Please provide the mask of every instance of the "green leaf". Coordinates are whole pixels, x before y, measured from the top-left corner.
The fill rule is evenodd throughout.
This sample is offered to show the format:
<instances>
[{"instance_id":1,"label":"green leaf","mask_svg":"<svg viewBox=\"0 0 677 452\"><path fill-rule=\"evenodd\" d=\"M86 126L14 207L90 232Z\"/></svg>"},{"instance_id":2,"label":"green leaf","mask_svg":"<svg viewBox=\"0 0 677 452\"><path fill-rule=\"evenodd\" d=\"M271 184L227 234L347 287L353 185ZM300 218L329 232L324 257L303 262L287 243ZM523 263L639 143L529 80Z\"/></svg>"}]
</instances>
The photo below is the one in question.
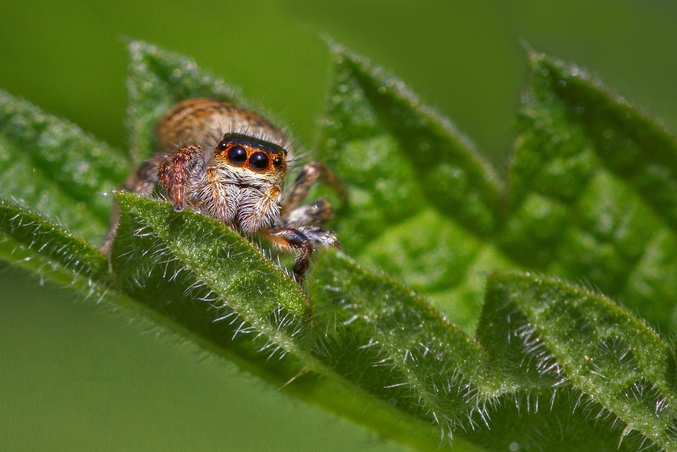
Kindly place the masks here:
<instances>
[{"instance_id":1,"label":"green leaf","mask_svg":"<svg viewBox=\"0 0 677 452\"><path fill-rule=\"evenodd\" d=\"M240 316L260 332L282 344L285 350L299 355L301 335L299 330L310 317L309 303L296 283L279 267L274 264L235 231L214 219L193 213L177 214L170 205L121 192L116 195L122 214L119 235L116 239L113 251L113 267L117 274L125 277L131 286L128 290L142 290L151 298L157 289L146 282L140 282L141 278L148 279L148 272L161 269L166 280L181 280L178 267L170 275L171 259L179 259L198 279L199 283L209 287L209 291L200 295L199 299L227 300L229 306L237 311ZM154 246L148 242L147 236L153 237L158 243ZM200 287L196 286L191 289L199 293ZM157 246L165 246L165 251Z\"/></svg>"},{"instance_id":2,"label":"green leaf","mask_svg":"<svg viewBox=\"0 0 677 452\"><path fill-rule=\"evenodd\" d=\"M519 118L515 157L509 174L508 208L501 208L502 187L469 145L449 124L427 108L397 78L339 46L334 46L335 74L328 110L317 146L321 160L328 161L350 188L350 208L337 226L344 247L366 265L378 267L411 284L453 320L471 332L481 304L481 272L497 269L526 267L590 283L622 301L660 327L670 329L677 286L675 253L677 243L663 211L673 208L668 194L674 193L670 176L677 149L676 140L627 102L614 95L580 69L533 53L530 57L532 84L523 97L524 106ZM644 165L632 165L638 151L652 150Z\"/></svg>"},{"instance_id":3,"label":"green leaf","mask_svg":"<svg viewBox=\"0 0 677 452\"><path fill-rule=\"evenodd\" d=\"M328 112L318 144L321 158L332 165L344 177L346 182L368 194L369 200L358 198L361 203L373 203L378 220L367 230L361 229L367 226L359 217L346 219L355 229L362 241L370 239L397 222L430 208L483 236L490 234L498 225L500 214L500 183L487 163L478 156L469 140L458 133L449 121L421 104L420 100L398 79L381 68L372 66L368 60L335 44L332 49L335 63L333 85ZM347 242L359 250L358 243Z\"/></svg>"},{"instance_id":4,"label":"green leaf","mask_svg":"<svg viewBox=\"0 0 677 452\"><path fill-rule=\"evenodd\" d=\"M674 450L677 445L677 420L675 358L669 346L649 327L603 296L570 285L558 280L527 275L499 273L489 276L486 301L478 330L478 338L485 346L491 361L498 371L503 372L518 386L524 387L535 383L552 381L551 387L570 385L590 398L582 398L573 405L574 409L582 408L598 419L616 415L623 423L623 437L634 430L667 450ZM531 375L527 378L519 378L519 373ZM572 406L566 406L563 410L571 410Z\"/></svg>"},{"instance_id":5,"label":"green leaf","mask_svg":"<svg viewBox=\"0 0 677 452\"><path fill-rule=\"evenodd\" d=\"M107 277L108 263L104 255L91 245L80 238L55 225L16 202L0 199L0 256L3 260L12 261L41 275L64 285L72 284L86 290L88 296L102 297L107 288L101 284Z\"/></svg>"},{"instance_id":6,"label":"green leaf","mask_svg":"<svg viewBox=\"0 0 677 452\"><path fill-rule=\"evenodd\" d=\"M101 240L107 228L112 200L105 195L121 183L130 172L129 164L118 151L86 134L75 125L46 113L25 101L12 96L0 89L0 172L0 197L21 199L24 204L58 221L80 236L95 243Z\"/></svg>"},{"instance_id":7,"label":"green leaf","mask_svg":"<svg viewBox=\"0 0 677 452\"><path fill-rule=\"evenodd\" d=\"M301 378L302 389L292 384L284 388L299 397L308 398L314 403L360 420L385 435L398 438L405 444L414 444L419 448L434 450L437 444L431 432L411 419L404 425L400 415L393 413L388 401L375 405L373 395L364 386L378 386L382 382L367 378L355 382L351 376L364 373L373 362L366 363L351 354L356 343L356 335L327 336L323 334L336 319L326 317L325 306L314 304L312 314L306 297L289 275L267 259L264 254L230 228L211 218L190 212L175 213L171 205L120 192L117 196L122 214L118 237L113 250L113 267L128 295L162 317L176 323L175 329L213 352L237 361L246 369L279 386L297 377ZM311 370L338 383L315 377L298 376L301 371ZM329 349L340 343L350 344L351 349L327 353ZM334 362L339 353L346 361ZM269 358L280 354L280 360ZM398 427L393 429L393 422L398 422ZM346 388L350 394L346 400Z\"/></svg>"},{"instance_id":8,"label":"green leaf","mask_svg":"<svg viewBox=\"0 0 677 452\"><path fill-rule=\"evenodd\" d=\"M487 163L478 156L469 140L458 133L450 122L423 105L401 80L373 65L365 58L334 44L332 48L335 64L328 111L317 144L319 158L329 164L349 187L350 208L342 215L337 228L342 244L349 253L357 255L360 262L383 269L395 277L406 281L428 296L438 308L467 331L471 331L479 315L482 293L480 276L483 271L509 267L509 263L488 239L494 234L501 221L501 184Z\"/></svg>"},{"instance_id":9,"label":"green leaf","mask_svg":"<svg viewBox=\"0 0 677 452\"><path fill-rule=\"evenodd\" d=\"M509 174L511 211L501 239L505 253L522 265L575 280L584 280L638 312L653 324L668 330L674 328L673 313L677 282L674 277L677 263L677 242L675 238L677 199L677 140L623 98L611 92L583 69L540 54L530 53L531 86L523 96L523 109L518 118L518 135L513 166Z\"/></svg>"},{"instance_id":10,"label":"green leaf","mask_svg":"<svg viewBox=\"0 0 677 452\"><path fill-rule=\"evenodd\" d=\"M353 262L332 252L326 252L319 258L311 278L311 300L320 314L315 324L327 332L321 339L322 358L329 359L330 367L337 369L359 387L368 387L370 392L392 406L440 426L449 437L466 416L470 418L475 411L481 418L487 396L493 392L495 384L485 372L488 366L487 357L477 343L408 289L382 275L372 274L361 269Z\"/></svg>"},{"instance_id":11,"label":"green leaf","mask_svg":"<svg viewBox=\"0 0 677 452\"><path fill-rule=\"evenodd\" d=\"M642 375L647 358L638 361L638 356L662 356L671 359L666 346L654 333L606 299L557 281L516 275L495 276L490 281L479 337L490 354L411 293L410 290L381 276L366 273L349 260L332 252L322 253L310 277L314 314L311 322L303 296L287 277L233 231L214 220L190 212L174 213L171 206L125 194L118 195L123 214L114 263L134 270L128 279L134 298L143 299L138 290L153 288L145 298L155 297L156 309L184 326L192 325L188 316L201 311L201 318L195 325L212 323L213 317L204 315L220 311L245 320L235 322L237 331L246 332L251 327L277 347L291 351L304 366L352 386L355 393L365 391L407 415L440 422L451 432L464 421L480 429L483 419L505 414L491 407L495 397L510 395L519 400L520 392L529 392L533 397L550 397L532 391L562 385L569 370L560 368L560 361L572 357L591 356L598 364L587 372L602 380L613 378L613 372L628 379L619 388L609 388L610 395L625 400L637 384L628 372L628 362ZM603 436L591 435L600 427L585 428L587 417L570 414L572 399L559 394L556 416L563 416L578 427L581 444L609 444L610 429L602 430ZM571 349L567 334L577 326L565 322L556 326L548 319L580 319L584 323L604 318L598 337L583 337L578 345L588 347L588 350ZM648 387L665 386L666 361L657 361L649 375L654 374L654 380L643 381L637 397L647 390L649 401L642 404L642 408L667 405L667 398L657 400ZM628 432L635 426L646 426L646 409L619 413L613 399L602 407L619 415L628 424ZM157 279L161 285L170 283L170 293L183 294L183 303L167 302L165 288L156 288L140 278L154 269L165 274ZM519 365L525 358L495 347L511 336L533 366ZM204 325L193 332L205 339L217 340L225 348L231 348L227 328L211 330L221 337L204 338ZM623 344L621 337L637 335L645 351ZM598 404L599 391L591 391L583 379L571 383L585 394L593 393ZM257 304L253 295L262 284L271 298ZM651 438L661 443L660 430L669 427L655 421ZM503 378L504 369L510 369L522 378L515 384ZM191 277L180 272L190 271L208 286L199 297L200 288ZM542 320L532 318L550 305L559 308ZM246 262L246 268L223 256L239 255ZM549 348L563 345L570 354L551 352ZM557 326L564 337L558 337L553 327ZM618 369L612 368L616 358L621 364ZM193 291L176 291L180 285ZM266 363L254 357L249 363ZM586 401L587 410L596 404ZM511 357L512 363L501 363ZM499 434L496 442L504 440Z\"/></svg>"}]
</instances>

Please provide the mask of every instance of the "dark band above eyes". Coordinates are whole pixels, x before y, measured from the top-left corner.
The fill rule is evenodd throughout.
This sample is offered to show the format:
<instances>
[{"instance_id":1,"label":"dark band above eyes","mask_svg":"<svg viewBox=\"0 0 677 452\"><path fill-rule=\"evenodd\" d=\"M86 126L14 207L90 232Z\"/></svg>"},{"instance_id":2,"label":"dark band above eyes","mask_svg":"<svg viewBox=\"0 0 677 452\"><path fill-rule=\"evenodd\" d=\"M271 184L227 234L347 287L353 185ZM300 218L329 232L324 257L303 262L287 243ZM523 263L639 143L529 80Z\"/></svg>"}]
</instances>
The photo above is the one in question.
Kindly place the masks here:
<instances>
[{"instance_id":1,"label":"dark band above eyes","mask_svg":"<svg viewBox=\"0 0 677 452\"><path fill-rule=\"evenodd\" d=\"M257 148L269 154L277 154L281 153L287 156L287 150L276 144L259 139L245 134L233 133L226 133L220 143L231 144L239 144L246 145Z\"/></svg>"}]
</instances>

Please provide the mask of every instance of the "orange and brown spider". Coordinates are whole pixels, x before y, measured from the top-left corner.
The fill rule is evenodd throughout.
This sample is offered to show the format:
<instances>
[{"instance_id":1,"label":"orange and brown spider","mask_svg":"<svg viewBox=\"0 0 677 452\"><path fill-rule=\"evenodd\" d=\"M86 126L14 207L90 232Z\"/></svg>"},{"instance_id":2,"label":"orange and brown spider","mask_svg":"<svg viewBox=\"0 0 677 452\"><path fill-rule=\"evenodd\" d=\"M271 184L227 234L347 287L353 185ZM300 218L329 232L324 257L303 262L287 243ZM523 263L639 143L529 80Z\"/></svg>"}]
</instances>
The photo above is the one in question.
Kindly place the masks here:
<instances>
[{"instance_id":1,"label":"orange and brown spider","mask_svg":"<svg viewBox=\"0 0 677 452\"><path fill-rule=\"evenodd\" d=\"M325 199L302 205L311 187L319 180L331 185L343 196L343 187L326 167L318 162L303 165L295 182L285 191L285 186L291 154L291 144L286 134L262 116L238 106L208 99L191 99L179 103L169 110L159 122L156 132L158 144L161 150L144 163L123 185L124 190L151 197L157 186L173 204L176 212L187 208L214 217L248 235L260 233L277 246L298 253L293 268L294 278L300 282L305 274L314 250L318 245L340 247L335 233L319 227L334 215L330 205ZM110 251L120 217L116 208L111 221L111 230L102 248L105 253Z\"/></svg>"}]
</instances>

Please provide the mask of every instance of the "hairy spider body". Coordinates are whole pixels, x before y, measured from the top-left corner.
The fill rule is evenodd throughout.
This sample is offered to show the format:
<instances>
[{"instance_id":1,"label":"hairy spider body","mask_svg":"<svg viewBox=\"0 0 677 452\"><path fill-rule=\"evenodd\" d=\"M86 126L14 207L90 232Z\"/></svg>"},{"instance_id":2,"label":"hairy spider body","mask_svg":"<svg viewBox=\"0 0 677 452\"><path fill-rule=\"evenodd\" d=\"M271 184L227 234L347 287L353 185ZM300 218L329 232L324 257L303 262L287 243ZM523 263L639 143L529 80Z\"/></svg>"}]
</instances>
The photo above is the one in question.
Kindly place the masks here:
<instances>
[{"instance_id":1,"label":"hairy spider body","mask_svg":"<svg viewBox=\"0 0 677 452\"><path fill-rule=\"evenodd\" d=\"M209 99L192 99L181 102L170 109L160 121L157 128L157 140L161 150L144 163L123 185L123 189L151 197L158 185L178 211L188 208L213 217L248 234L261 233L278 246L298 253L293 269L296 280L301 282L316 245L340 246L334 232L324 230L319 227L332 217L331 207L324 199L308 205L301 205L313 184L319 179L332 185L343 195L342 188L330 171L321 164L311 163L302 167L297 179L285 194L284 190L291 153L291 144L286 134L262 116L240 107ZM114 212L110 234L101 249L109 251L117 228L118 214Z\"/></svg>"}]
</instances>

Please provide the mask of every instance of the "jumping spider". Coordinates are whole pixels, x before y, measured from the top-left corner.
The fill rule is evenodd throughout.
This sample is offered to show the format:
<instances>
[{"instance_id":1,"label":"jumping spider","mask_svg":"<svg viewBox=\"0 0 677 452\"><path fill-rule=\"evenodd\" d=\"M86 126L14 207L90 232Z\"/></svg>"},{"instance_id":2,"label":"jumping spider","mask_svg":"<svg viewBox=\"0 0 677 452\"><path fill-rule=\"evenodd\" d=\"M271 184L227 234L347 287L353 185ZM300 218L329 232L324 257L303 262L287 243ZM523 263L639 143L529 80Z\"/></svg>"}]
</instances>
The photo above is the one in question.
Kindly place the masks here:
<instances>
[{"instance_id":1,"label":"jumping spider","mask_svg":"<svg viewBox=\"0 0 677 452\"><path fill-rule=\"evenodd\" d=\"M157 140L161 150L145 162L123 185L124 190L151 197L157 187L172 202L175 211L182 211L185 207L216 218L248 235L259 232L277 246L298 253L292 269L297 282L301 283L316 245L340 247L335 233L319 228L334 215L330 205L326 200L319 200L307 205L301 205L315 181L321 180L333 187L343 196L343 188L330 170L320 163L310 163L303 166L296 180L287 191L283 192L291 158L289 139L282 131L260 115L240 107L210 99L191 99L179 103L169 110L160 121L156 129ZM111 230L102 248L106 253L110 250L117 228L119 214L116 207L111 220Z\"/></svg>"}]
</instances>

